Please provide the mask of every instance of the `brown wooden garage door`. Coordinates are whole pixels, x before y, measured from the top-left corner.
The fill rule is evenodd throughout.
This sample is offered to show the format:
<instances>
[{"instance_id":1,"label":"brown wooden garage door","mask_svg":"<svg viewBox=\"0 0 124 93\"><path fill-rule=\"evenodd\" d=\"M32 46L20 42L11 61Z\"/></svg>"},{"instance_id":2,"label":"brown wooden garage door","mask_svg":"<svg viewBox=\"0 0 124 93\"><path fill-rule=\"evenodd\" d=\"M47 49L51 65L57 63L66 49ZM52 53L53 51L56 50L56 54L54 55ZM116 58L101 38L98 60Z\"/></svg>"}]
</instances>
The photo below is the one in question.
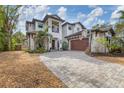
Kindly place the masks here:
<instances>
[{"instance_id":1,"label":"brown wooden garage door","mask_svg":"<svg viewBox=\"0 0 124 93\"><path fill-rule=\"evenodd\" d=\"M86 50L89 44L88 38L84 38L86 39L78 40L80 39L75 40L71 40L71 50L79 50L83 51Z\"/></svg>"}]
</instances>

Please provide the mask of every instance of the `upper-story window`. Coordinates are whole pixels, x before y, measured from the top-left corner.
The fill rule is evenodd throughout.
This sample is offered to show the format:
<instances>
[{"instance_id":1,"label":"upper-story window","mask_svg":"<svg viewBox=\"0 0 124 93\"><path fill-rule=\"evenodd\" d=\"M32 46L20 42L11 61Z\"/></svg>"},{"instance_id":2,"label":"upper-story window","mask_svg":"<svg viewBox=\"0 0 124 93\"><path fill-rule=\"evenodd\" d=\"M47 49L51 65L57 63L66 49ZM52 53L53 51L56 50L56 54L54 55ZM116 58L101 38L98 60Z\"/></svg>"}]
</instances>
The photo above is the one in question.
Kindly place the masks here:
<instances>
[{"instance_id":1,"label":"upper-story window","mask_svg":"<svg viewBox=\"0 0 124 93\"><path fill-rule=\"evenodd\" d=\"M68 29L71 30L72 30L71 26L69 26Z\"/></svg>"},{"instance_id":2,"label":"upper-story window","mask_svg":"<svg viewBox=\"0 0 124 93\"><path fill-rule=\"evenodd\" d=\"M59 22L55 21L52 21L52 32L59 33Z\"/></svg>"},{"instance_id":3,"label":"upper-story window","mask_svg":"<svg viewBox=\"0 0 124 93\"><path fill-rule=\"evenodd\" d=\"M52 32L60 33L59 32L59 27L54 25L52 27Z\"/></svg>"},{"instance_id":4,"label":"upper-story window","mask_svg":"<svg viewBox=\"0 0 124 93\"><path fill-rule=\"evenodd\" d=\"M77 31L80 31L80 28L77 28Z\"/></svg>"},{"instance_id":5,"label":"upper-story window","mask_svg":"<svg viewBox=\"0 0 124 93\"><path fill-rule=\"evenodd\" d=\"M38 27L41 28L43 28L43 24L42 23L38 23Z\"/></svg>"}]
</instances>

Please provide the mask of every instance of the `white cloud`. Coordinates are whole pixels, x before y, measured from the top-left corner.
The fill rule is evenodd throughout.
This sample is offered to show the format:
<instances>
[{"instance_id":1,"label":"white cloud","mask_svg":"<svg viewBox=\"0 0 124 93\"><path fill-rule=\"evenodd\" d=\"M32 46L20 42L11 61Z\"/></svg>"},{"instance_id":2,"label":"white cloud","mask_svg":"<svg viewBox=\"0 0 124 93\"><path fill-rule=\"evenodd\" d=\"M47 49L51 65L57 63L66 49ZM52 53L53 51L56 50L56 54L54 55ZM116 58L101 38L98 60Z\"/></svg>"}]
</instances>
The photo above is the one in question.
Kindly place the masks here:
<instances>
[{"instance_id":1,"label":"white cloud","mask_svg":"<svg viewBox=\"0 0 124 93\"><path fill-rule=\"evenodd\" d=\"M66 15L67 10L68 9L64 7L60 7L58 10L58 16L59 16L64 19L66 19L67 13Z\"/></svg>"},{"instance_id":2,"label":"white cloud","mask_svg":"<svg viewBox=\"0 0 124 93\"><path fill-rule=\"evenodd\" d=\"M83 23L84 25L88 27L92 27L94 25L98 23L104 23L104 21L97 18L103 15L104 14L104 10L100 7L98 7L94 9L88 14L86 19Z\"/></svg>"},{"instance_id":3,"label":"white cloud","mask_svg":"<svg viewBox=\"0 0 124 93\"><path fill-rule=\"evenodd\" d=\"M112 13L111 18L112 19L117 19L122 15L118 12L122 10L124 11L124 6L118 6L116 10Z\"/></svg>"},{"instance_id":4,"label":"white cloud","mask_svg":"<svg viewBox=\"0 0 124 93\"><path fill-rule=\"evenodd\" d=\"M87 26L91 25L95 19L96 18L90 17L86 19L83 23L84 24Z\"/></svg>"},{"instance_id":5,"label":"white cloud","mask_svg":"<svg viewBox=\"0 0 124 93\"><path fill-rule=\"evenodd\" d=\"M97 24L104 24L106 22L103 20L99 19L97 22Z\"/></svg>"},{"instance_id":6,"label":"white cloud","mask_svg":"<svg viewBox=\"0 0 124 93\"><path fill-rule=\"evenodd\" d=\"M121 15L122 14L118 13L120 11L116 10L112 13L111 18L112 19L118 19Z\"/></svg>"},{"instance_id":7,"label":"white cloud","mask_svg":"<svg viewBox=\"0 0 124 93\"><path fill-rule=\"evenodd\" d=\"M111 20L110 23L112 25L116 24L117 21L115 20Z\"/></svg>"},{"instance_id":8,"label":"white cloud","mask_svg":"<svg viewBox=\"0 0 124 93\"><path fill-rule=\"evenodd\" d=\"M29 20L30 20L31 22L32 18L36 18L42 20L43 17L47 14L50 7L48 6L42 6L36 5L38 6L32 5L28 6L27 4L26 6L22 6L19 11L20 15L21 14L19 18L18 27L17 25L17 30L20 30L25 31L25 22Z\"/></svg>"},{"instance_id":9,"label":"white cloud","mask_svg":"<svg viewBox=\"0 0 124 93\"><path fill-rule=\"evenodd\" d=\"M42 19L47 13L48 15L48 10L51 8L47 6L36 6L35 9L35 16L36 14L35 18Z\"/></svg>"},{"instance_id":10,"label":"white cloud","mask_svg":"<svg viewBox=\"0 0 124 93\"><path fill-rule=\"evenodd\" d=\"M117 9L113 11L110 18L110 24L113 25L117 23L119 18L121 15L122 14L118 12L122 10L123 12L124 10L124 6L122 5L123 6L119 6L116 8Z\"/></svg>"},{"instance_id":11,"label":"white cloud","mask_svg":"<svg viewBox=\"0 0 124 93\"><path fill-rule=\"evenodd\" d=\"M46 13L49 15L52 15L52 13L50 12Z\"/></svg>"},{"instance_id":12,"label":"white cloud","mask_svg":"<svg viewBox=\"0 0 124 93\"><path fill-rule=\"evenodd\" d=\"M77 20L79 21L83 21L84 19L85 17L86 19L86 15L80 12L77 14Z\"/></svg>"},{"instance_id":13,"label":"white cloud","mask_svg":"<svg viewBox=\"0 0 124 93\"><path fill-rule=\"evenodd\" d=\"M92 9L91 13L87 16L94 17L102 16L104 12L102 8L100 7L95 8L93 11Z\"/></svg>"}]
</instances>

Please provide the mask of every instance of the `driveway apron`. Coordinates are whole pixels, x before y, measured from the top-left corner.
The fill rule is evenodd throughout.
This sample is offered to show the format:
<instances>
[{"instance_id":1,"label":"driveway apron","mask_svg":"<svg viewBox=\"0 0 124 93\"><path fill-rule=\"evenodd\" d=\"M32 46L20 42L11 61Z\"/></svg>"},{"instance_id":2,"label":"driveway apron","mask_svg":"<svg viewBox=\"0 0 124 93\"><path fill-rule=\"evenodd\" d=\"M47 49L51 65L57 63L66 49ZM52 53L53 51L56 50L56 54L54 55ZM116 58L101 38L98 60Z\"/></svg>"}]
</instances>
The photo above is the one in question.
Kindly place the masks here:
<instances>
[{"instance_id":1,"label":"driveway apron","mask_svg":"<svg viewBox=\"0 0 124 93\"><path fill-rule=\"evenodd\" d=\"M97 88L104 87L102 88L108 87L106 88L113 87L124 87L124 66L118 64L110 63L96 59L87 55L83 52L79 51L59 51L57 52L50 52L42 54L41 53L40 59L51 71L65 83L68 87L73 88Z\"/></svg>"}]
</instances>

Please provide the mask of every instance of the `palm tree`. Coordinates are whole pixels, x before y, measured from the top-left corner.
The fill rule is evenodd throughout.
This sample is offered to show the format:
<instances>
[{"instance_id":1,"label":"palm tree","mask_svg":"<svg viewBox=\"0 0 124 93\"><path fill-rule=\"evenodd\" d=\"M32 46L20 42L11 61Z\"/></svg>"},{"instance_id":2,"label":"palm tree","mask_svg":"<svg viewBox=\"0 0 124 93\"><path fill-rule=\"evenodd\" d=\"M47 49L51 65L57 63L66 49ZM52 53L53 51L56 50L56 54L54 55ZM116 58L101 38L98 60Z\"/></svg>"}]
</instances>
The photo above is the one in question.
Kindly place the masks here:
<instances>
[{"instance_id":1,"label":"palm tree","mask_svg":"<svg viewBox=\"0 0 124 93\"><path fill-rule=\"evenodd\" d=\"M124 18L124 11L119 11L119 12L121 15L119 19L123 20Z\"/></svg>"},{"instance_id":2,"label":"palm tree","mask_svg":"<svg viewBox=\"0 0 124 93\"><path fill-rule=\"evenodd\" d=\"M115 31L117 32L115 33L119 35L117 35L119 40L118 42L120 42L122 47L122 51L124 48L124 10L122 11L117 12L121 14L121 15L119 19L119 20L118 24L117 22L115 26L116 30Z\"/></svg>"},{"instance_id":3,"label":"palm tree","mask_svg":"<svg viewBox=\"0 0 124 93\"><path fill-rule=\"evenodd\" d=\"M48 34L48 28L45 28L44 31L39 31L37 32L35 42L36 40L36 45L38 45L38 48L42 48L41 47L45 48L44 40L46 39L49 40L49 37L52 38L52 35Z\"/></svg>"}]
</instances>

